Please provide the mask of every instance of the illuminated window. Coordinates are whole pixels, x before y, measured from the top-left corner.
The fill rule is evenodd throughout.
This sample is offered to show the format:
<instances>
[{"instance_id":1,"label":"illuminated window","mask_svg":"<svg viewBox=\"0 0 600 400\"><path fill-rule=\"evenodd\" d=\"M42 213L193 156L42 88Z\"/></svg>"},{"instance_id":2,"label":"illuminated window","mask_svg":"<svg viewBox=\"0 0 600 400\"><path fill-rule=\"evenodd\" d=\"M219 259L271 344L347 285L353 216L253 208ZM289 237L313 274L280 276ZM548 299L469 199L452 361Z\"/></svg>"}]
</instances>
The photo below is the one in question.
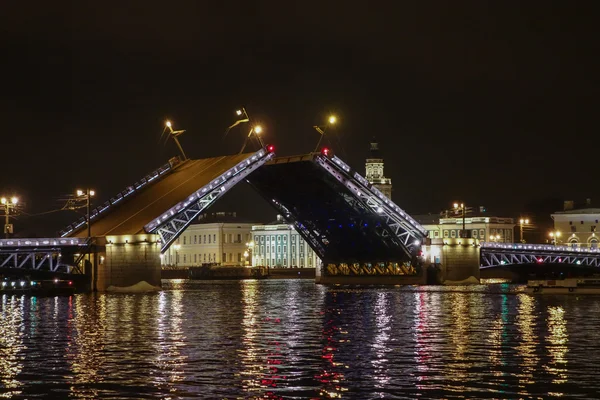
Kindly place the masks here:
<instances>
[{"instance_id":1,"label":"illuminated window","mask_svg":"<svg viewBox=\"0 0 600 400\"><path fill-rule=\"evenodd\" d=\"M183 243L185 246L186 242L186 236L183 236Z\"/></svg>"},{"instance_id":2,"label":"illuminated window","mask_svg":"<svg viewBox=\"0 0 600 400\"><path fill-rule=\"evenodd\" d=\"M194 244L197 244L197 235L194 235Z\"/></svg>"},{"instance_id":3,"label":"illuminated window","mask_svg":"<svg viewBox=\"0 0 600 400\"><path fill-rule=\"evenodd\" d=\"M208 242L210 245L211 241L211 235L208 235Z\"/></svg>"},{"instance_id":4,"label":"illuminated window","mask_svg":"<svg viewBox=\"0 0 600 400\"><path fill-rule=\"evenodd\" d=\"M451 238L456 238L456 230L451 230L450 234Z\"/></svg>"},{"instance_id":5,"label":"illuminated window","mask_svg":"<svg viewBox=\"0 0 600 400\"><path fill-rule=\"evenodd\" d=\"M448 230L444 230L444 238L448 238L449 236L449 232Z\"/></svg>"}]
</instances>

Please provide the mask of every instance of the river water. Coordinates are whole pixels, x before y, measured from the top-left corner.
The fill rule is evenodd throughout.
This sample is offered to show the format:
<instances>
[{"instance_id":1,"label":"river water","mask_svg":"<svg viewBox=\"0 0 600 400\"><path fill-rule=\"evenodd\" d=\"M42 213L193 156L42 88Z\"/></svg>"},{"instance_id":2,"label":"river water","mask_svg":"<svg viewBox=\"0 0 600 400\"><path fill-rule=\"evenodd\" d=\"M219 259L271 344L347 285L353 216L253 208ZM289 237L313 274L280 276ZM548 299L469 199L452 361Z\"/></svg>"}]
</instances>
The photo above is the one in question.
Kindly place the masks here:
<instances>
[{"instance_id":1,"label":"river water","mask_svg":"<svg viewBox=\"0 0 600 400\"><path fill-rule=\"evenodd\" d=\"M390 398L542 398L559 397L600 398L600 296L534 296L523 293L523 287L503 284L456 287L349 287L316 285L311 280L181 281L163 281L164 291L153 294L83 294L70 297L39 297L4 295L0 296L0 397L25 399L46 398L128 398L283 399L342 398L363 399Z\"/></svg>"}]
</instances>

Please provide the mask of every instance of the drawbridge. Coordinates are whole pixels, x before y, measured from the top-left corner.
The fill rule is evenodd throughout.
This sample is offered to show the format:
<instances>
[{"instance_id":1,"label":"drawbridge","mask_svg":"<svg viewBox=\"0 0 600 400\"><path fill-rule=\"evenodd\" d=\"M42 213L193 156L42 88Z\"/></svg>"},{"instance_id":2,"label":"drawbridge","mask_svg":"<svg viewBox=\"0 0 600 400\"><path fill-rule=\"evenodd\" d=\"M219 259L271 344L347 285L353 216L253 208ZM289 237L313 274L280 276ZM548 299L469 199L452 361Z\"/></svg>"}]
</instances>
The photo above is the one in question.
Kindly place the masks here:
<instances>
[{"instance_id":1,"label":"drawbridge","mask_svg":"<svg viewBox=\"0 0 600 400\"><path fill-rule=\"evenodd\" d=\"M396 262L414 260L426 235L424 228L338 157L328 152L276 158L271 145L257 152L167 164L90 212L91 236L123 235L148 233L159 234L163 253L197 217L233 187L242 181L250 183L302 236L323 261L335 263L367 263L392 261ZM61 232L61 236L86 238L87 231L84 217Z\"/></svg>"}]
</instances>

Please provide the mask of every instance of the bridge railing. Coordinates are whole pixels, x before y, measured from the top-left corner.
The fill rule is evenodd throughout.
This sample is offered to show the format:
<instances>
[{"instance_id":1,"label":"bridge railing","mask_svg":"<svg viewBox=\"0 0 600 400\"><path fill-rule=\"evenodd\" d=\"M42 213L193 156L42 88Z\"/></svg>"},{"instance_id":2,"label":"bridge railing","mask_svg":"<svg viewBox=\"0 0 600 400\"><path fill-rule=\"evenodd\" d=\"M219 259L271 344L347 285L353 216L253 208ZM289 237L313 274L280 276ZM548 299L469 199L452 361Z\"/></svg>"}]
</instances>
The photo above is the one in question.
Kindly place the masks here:
<instances>
[{"instance_id":1,"label":"bridge railing","mask_svg":"<svg viewBox=\"0 0 600 400\"><path fill-rule=\"evenodd\" d=\"M0 248L31 247L43 247L58 246L62 247L67 246L86 246L88 243L88 238L25 238L23 239L0 239Z\"/></svg>"},{"instance_id":2,"label":"bridge railing","mask_svg":"<svg viewBox=\"0 0 600 400\"><path fill-rule=\"evenodd\" d=\"M481 248L512 250L531 251L548 251L561 252L584 253L600 253L599 248L588 248L565 246L559 246L544 244L534 244L512 243L483 242L482 242L480 244Z\"/></svg>"},{"instance_id":3,"label":"bridge railing","mask_svg":"<svg viewBox=\"0 0 600 400\"><path fill-rule=\"evenodd\" d=\"M166 173L176 166L180 162L172 158L169 162L163 165L132 185L128 186L122 191L101 205L91 210L90 211L90 221L92 221L101 214L105 212L113 206L117 204L125 198L130 195L141 189ZM64 237L72 233L81 227L86 223L86 217L82 217L59 232L60 237Z\"/></svg>"}]
</instances>

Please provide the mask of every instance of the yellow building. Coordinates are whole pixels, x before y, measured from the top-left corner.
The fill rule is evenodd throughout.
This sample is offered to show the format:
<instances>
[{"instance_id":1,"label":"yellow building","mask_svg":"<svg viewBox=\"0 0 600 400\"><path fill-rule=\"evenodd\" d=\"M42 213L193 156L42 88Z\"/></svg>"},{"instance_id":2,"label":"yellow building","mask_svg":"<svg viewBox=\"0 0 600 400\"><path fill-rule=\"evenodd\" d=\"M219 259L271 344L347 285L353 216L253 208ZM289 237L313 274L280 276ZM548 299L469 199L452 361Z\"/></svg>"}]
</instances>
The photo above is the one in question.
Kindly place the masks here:
<instances>
[{"instance_id":1,"label":"yellow building","mask_svg":"<svg viewBox=\"0 0 600 400\"><path fill-rule=\"evenodd\" d=\"M550 233L551 237L550 239L558 245L568 245L575 247L598 248L598 238L597 227L599 226L600 214L600 208L594 208L591 203L591 199L586 199L585 203L577 206L574 201L565 201L563 211L558 211L551 215L554 222L554 231Z\"/></svg>"}]
</instances>

